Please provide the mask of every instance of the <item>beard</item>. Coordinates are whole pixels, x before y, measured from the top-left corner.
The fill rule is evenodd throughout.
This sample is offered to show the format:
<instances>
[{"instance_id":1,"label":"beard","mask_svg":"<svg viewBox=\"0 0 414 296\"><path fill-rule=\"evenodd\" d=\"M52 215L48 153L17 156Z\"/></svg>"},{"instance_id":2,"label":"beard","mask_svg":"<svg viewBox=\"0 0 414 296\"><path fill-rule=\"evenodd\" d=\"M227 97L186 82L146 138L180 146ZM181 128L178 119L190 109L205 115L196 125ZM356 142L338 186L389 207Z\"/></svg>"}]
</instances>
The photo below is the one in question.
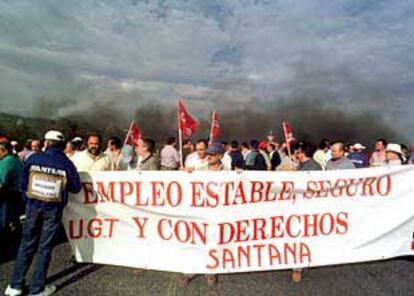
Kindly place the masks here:
<instances>
[{"instance_id":1,"label":"beard","mask_svg":"<svg viewBox=\"0 0 414 296\"><path fill-rule=\"evenodd\" d=\"M100 150L99 148L91 147L92 148L88 148L88 152L93 155L96 156L98 156L100 154Z\"/></svg>"}]
</instances>

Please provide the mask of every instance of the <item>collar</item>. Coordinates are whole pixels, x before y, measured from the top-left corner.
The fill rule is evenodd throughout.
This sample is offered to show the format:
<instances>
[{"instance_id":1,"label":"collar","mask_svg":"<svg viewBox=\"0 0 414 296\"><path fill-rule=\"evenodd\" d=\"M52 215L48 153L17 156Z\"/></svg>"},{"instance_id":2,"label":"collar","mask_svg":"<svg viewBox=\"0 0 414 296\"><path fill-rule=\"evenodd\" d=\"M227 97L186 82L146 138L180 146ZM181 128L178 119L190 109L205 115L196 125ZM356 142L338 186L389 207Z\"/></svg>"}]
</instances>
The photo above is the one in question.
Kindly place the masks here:
<instances>
[{"instance_id":1,"label":"collar","mask_svg":"<svg viewBox=\"0 0 414 296\"><path fill-rule=\"evenodd\" d=\"M63 151L62 150L58 148L50 147L51 148L47 148L44 152L44 153L49 154L63 154Z\"/></svg>"}]
</instances>

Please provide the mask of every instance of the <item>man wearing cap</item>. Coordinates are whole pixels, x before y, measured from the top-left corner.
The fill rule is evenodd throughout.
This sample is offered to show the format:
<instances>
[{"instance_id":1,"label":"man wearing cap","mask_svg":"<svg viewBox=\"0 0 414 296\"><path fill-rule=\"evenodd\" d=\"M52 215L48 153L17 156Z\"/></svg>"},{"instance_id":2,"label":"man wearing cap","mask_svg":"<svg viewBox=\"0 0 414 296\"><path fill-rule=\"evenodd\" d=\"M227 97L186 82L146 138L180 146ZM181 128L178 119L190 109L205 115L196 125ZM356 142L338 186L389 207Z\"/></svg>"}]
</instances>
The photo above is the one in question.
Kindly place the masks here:
<instances>
[{"instance_id":1,"label":"man wearing cap","mask_svg":"<svg viewBox=\"0 0 414 296\"><path fill-rule=\"evenodd\" d=\"M225 166L223 165L222 161L223 155L224 157L225 150L221 143L213 143L209 145L209 146L206 152L207 156L208 166L201 170L210 171L220 171L227 170ZM180 277L178 281L178 285L182 288L186 288L190 282L198 275L196 274L185 274ZM213 287L217 282L217 276L213 274L205 275L205 279L208 286Z\"/></svg>"},{"instance_id":2,"label":"man wearing cap","mask_svg":"<svg viewBox=\"0 0 414 296\"><path fill-rule=\"evenodd\" d=\"M63 209L68 201L68 193L78 193L81 189L80 179L75 167L63 152L64 146L64 137L59 131L48 131L45 136L45 142L46 148L45 152L34 155L28 159L24 166L21 181L21 189L26 200L26 221L23 228L23 236L16 260L11 282L5 291L5 295L12 296L22 295L26 274L36 252L37 257L35 262L29 287L31 295L41 296L50 295L56 291L56 286L46 286L47 271L50 263L53 246L53 242L60 225Z\"/></svg>"},{"instance_id":3,"label":"man wearing cap","mask_svg":"<svg viewBox=\"0 0 414 296\"><path fill-rule=\"evenodd\" d=\"M19 186L22 165L17 156L13 154L11 144L6 140L0 141L0 258L4 251L4 246L5 236L9 223L19 224L20 191Z\"/></svg>"},{"instance_id":4,"label":"man wearing cap","mask_svg":"<svg viewBox=\"0 0 414 296\"><path fill-rule=\"evenodd\" d=\"M385 154L386 164L392 166L396 165L402 165L404 161L403 151L402 153L401 145L393 143L388 143L385 150Z\"/></svg>"},{"instance_id":5,"label":"man wearing cap","mask_svg":"<svg viewBox=\"0 0 414 296\"><path fill-rule=\"evenodd\" d=\"M366 148L366 147L359 143L357 143L352 146L353 152L350 153L347 157L348 159L352 161L356 168L364 168L368 167L368 159L367 155L363 152Z\"/></svg>"}]
</instances>

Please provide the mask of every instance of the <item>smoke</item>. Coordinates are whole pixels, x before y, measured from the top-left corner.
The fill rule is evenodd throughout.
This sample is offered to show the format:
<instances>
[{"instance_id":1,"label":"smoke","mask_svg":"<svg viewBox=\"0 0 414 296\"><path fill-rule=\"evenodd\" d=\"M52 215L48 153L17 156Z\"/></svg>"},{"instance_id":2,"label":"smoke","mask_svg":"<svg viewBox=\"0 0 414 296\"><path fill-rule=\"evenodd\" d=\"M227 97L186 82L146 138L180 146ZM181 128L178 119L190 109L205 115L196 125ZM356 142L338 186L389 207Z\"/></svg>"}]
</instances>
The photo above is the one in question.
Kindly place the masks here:
<instances>
[{"instance_id":1,"label":"smoke","mask_svg":"<svg viewBox=\"0 0 414 296\"><path fill-rule=\"evenodd\" d=\"M188 1L178 0L156 1L103 1L98 5L93 1L53 1L23 0L15 2L0 2L0 31L2 38L0 49L0 108L4 111L42 117L50 116L55 120L79 120L85 112L97 127L120 121L116 126L124 126L133 117L151 133L162 137L174 132L175 121L173 113L176 96L183 96L193 113L203 119L201 136L208 135L208 121L211 109L217 109L223 119L223 138L239 138L262 137L269 128L278 131L282 117L288 119L300 137L320 137L325 136L352 141L355 137L367 142L378 134L404 139L414 137L414 131L408 124L414 104L414 75L412 71L413 34L414 20L411 13L414 7L411 0L391 1L254 1ZM110 111L106 115L109 119L103 122L99 113L101 109ZM46 98L43 103L38 103L39 96ZM36 110L26 110L34 104ZM151 121L154 115L159 122Z\"/></svg>"},{"instance_id":2,"label":"smoke","mask_svg":"<svg viewBox=\"0 0 414 296\"><path fill-rule=\"evenodd\" d=\"M297 141L306 141L316 144L323 138L342 141L351 144L359 142L369 147L373 145L377 138L385 138L391 141L401 143L409 140L388 124L373 111L357 110L350 112L328 103L323 100L291 101L281 101L277 104L269 105L253 98L243 104L239 104L237 100L232 104L233 108L228 108L229 103L222 104L225 108L220 108L220 104L216 105L212 102L208 103L204 100L185 100L186 106L200 123L200 129L192 139L207 138L209 134L212 106L216 106L219 117L222 141L230 141L234 139L247 142L253 139L265 139L270 129L281 143L284 139L281 126L282 120L287 120L292 128ZM62 129L70 138L78 135L82 136L91 131L101 132L105 137L115 136L124 137L132 119L136 121L145 136L155 139L158 144L164 143L169 136L177 136L177 128L176 109L169 104L164 104L160 102L147 103L128 111L117 108L113 105L104 104L99 101L80 102L77 106L68 106L62 102L58 105L44 102L44 97L40 102L43 111L52 114L58 114L54 120L54 128ZM59 109L65 111L59 113ZM66 111L67 115L62 116Z\"/></svg>"}]
</instances>

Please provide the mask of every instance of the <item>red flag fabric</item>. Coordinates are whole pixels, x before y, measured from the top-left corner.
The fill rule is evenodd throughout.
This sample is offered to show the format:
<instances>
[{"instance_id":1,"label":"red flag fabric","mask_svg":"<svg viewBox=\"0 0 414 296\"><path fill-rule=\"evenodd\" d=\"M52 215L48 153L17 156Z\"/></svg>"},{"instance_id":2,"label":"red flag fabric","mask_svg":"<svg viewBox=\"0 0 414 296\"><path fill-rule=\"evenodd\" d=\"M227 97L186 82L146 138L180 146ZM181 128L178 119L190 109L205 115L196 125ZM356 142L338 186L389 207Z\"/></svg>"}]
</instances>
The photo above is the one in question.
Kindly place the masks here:
<instances>
[{"instance_id":1,"label":"red flag fabric","mask_svg":"<svg viewBox=\"0 0 414 296\"><path fill-rule=\"evenodd\" d=\"M190 137L194 134L195 134L197 130L199 125L197 121L193 118L185 108L180 98L178 100L178 126L179 130L181 130L183 138L184 139L186 139Z\"/></svg>"},{"instance_id":2,"label":"red flag fabric","mask_svg":"<svg viewBox=\"0 0 414 296\"><path fill-rule=\"evenodd\" d=\"M138 141L142 134L140 130L136 124L135 121L132 121L130 126L124 143L133 146L138 146Z\"/></svg>"},{"instance_id":3,"label":"red flag fabric","mask_svg":"<svg viewBox=\"0 0 414 296\"><path fill-rule=\"evenodd\" d=\"M213 113L211 125L210 136L210 143L216 142L218 139L220 135L220 127L218 119L218 115L216 111L213 112Z\"/></svg>"},{"instance_id":4,"label":"red flag fabric","mask_svg":"<svg viewBox=\"0 0 414 296\"><path fill-rule=\"evenodd\" d=\"M293 138L293 133L287 121L283 121L282 123L283 127L283 130L285 138L286 143L290 149L290 146L295 140L294 136Z\"/></svg>"}]
</instances>

